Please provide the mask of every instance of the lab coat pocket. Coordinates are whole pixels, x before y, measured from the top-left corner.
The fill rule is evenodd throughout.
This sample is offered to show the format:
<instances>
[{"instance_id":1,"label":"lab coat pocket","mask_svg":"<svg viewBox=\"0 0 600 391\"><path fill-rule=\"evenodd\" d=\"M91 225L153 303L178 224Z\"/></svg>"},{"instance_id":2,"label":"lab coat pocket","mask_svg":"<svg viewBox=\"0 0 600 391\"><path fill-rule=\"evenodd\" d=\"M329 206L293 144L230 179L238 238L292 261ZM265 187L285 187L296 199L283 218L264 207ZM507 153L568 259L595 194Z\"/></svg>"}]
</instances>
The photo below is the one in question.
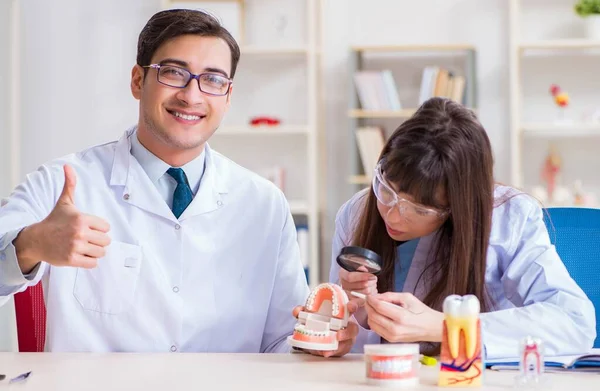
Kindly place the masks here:
<instances>
[{"instance_id":1,"label":"lab coat pocket","mask_svg":"<svg viewBox=\"0 0 600 391\"><path fill-rule=\"evenodd\" d=\"M85 310L108 314L120 314L129 309L133 303L142 261L142 252L140 246L126 243L113 241L107 248L105 257L99 259L97 267L93 269L77 269L74 290L74 295L76 299Z\"/></svg>"}]
</instances>

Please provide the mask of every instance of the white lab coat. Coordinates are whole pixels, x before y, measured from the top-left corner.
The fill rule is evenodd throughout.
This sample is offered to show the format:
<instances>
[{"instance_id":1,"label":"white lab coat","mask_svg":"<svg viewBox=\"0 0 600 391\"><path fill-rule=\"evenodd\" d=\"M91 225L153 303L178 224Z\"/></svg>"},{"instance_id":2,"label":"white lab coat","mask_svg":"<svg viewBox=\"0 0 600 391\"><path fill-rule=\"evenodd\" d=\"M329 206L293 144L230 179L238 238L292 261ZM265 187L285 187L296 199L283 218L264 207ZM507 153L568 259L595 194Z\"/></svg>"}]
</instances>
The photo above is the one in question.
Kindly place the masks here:
<instances>
[{"instance_id":1,"label":"white lab coat","mask_svg":"<svg viewBox=\"0 0 600 391\"><path fill-rule=\"evenodd\" d=\"M292 333L295 322L291 312L294 306L304 304L309 292L299 255L294 222L284 195L270 182L239 166L206 146L206 168L198 193L178 221L130 151L130 129L119 141L97 146L48 163L28 175L0 210L0 297L11 295L42 279L47 307L46 351L201 352L289 352L286 337ZM64 178L62 166L68 162L77 172L76 205L81 212L99 216L109 222L112 242L106 255L95 269L56 267L43 263L27 277L20 274L12 242L21 228L44 219L52 209L63 188Z\"/></svg>"}]
</instances>

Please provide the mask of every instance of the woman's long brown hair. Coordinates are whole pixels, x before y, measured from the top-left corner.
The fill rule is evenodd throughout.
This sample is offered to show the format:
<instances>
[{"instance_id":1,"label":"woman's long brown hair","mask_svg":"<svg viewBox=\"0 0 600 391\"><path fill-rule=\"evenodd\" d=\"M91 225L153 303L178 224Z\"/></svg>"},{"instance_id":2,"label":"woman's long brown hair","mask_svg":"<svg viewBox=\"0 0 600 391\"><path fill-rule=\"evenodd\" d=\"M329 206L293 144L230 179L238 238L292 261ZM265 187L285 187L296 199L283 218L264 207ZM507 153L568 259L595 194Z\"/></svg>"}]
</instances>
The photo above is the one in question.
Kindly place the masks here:
<instances>
[{"instance_id":1,"label":"woman's long brown hair","mask_svg":"<svg viewBox=\"0 0 600 391\"><path fill-rule=\"evenodd\" d=\"M489 311L491 304L485 289L485 269L494 201L493 158L490 142L484 129L472 111L457 103L443 98L432 98L424 103L414 115L399 126L388 140L380 156L384 177L400 191L410 195L420 204L438 207L434 196L441 191L445 196L451 212L436 234L429 256L429 263L420 278L424 279L427 293L423 303L433 308L440 309L444 299L451 294L474 294L480 299L482 312ZM393 291L396 259L396 243L388 234L383 220L377 208L377 200L371 187L353 235L353 244L370 249L380 254L383 260L382 271L378 279L378 292Z\"/></svg>"}]
</instances>

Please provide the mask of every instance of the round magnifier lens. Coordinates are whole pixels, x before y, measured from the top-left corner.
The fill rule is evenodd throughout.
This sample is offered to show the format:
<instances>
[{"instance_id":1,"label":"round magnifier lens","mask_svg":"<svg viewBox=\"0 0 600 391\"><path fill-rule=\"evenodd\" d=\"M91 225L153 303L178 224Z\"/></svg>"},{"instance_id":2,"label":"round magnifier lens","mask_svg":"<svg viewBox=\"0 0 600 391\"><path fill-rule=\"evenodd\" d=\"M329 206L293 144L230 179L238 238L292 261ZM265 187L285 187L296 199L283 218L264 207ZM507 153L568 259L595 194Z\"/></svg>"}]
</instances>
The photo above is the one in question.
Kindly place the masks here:
<instances>
[{"instance_id":1,"label":"round magnifier lens","mask_svg":"<svg viewBox=\"0 0 600 391\"><path fill-rule=\"evenodd\" d=\"M336 259L338 264L347 271L352 272L359 271L358 268L362 266L362 267L366 268L367 272L373 274L378 274L381 270L381 257L373 251L359 247L351 246L348 247L344 247Z\"/></svg>"}]
</instances>

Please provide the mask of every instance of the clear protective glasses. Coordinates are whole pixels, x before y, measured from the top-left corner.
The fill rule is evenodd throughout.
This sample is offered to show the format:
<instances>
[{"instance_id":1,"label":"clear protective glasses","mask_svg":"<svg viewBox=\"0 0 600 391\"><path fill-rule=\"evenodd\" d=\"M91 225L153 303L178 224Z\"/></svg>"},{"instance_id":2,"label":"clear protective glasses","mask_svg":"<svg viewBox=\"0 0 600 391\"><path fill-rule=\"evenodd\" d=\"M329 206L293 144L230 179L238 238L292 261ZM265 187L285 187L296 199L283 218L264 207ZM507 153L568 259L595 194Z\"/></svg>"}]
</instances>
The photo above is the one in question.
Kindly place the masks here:
<instances>
[{"instance_id":1,"label":"clear protective glasses","mask_svg":"<svg viewBox=\"0 0 600 391\"><path fill-rule=\"evenodd\" d=\"M143 68L152 68L157 70L157 81L162 84L172 87L179 88L185 88L192 79L197 79L200 91L213 96L223 96L228 94L232 80L222 75L214 73L203 73L196 75L184 68L172 65L151 64Z\"/></svg>"},{"instance_id":2,"label":"clear protective glasses","mask_svg":"<svg viewBox=\"0 0 600 391\"><path fill-rule=\"evenodd\" d=\"M443 209L435 209L416 204L404 198L400 197L384 179L381 169L381 162L375 168L372 184L373 191L379 203L389 208L388 213L396 206L406 221L425 224L432 223L447 216L450 212L449 208Z\"/></svg>"}]
</instances>

